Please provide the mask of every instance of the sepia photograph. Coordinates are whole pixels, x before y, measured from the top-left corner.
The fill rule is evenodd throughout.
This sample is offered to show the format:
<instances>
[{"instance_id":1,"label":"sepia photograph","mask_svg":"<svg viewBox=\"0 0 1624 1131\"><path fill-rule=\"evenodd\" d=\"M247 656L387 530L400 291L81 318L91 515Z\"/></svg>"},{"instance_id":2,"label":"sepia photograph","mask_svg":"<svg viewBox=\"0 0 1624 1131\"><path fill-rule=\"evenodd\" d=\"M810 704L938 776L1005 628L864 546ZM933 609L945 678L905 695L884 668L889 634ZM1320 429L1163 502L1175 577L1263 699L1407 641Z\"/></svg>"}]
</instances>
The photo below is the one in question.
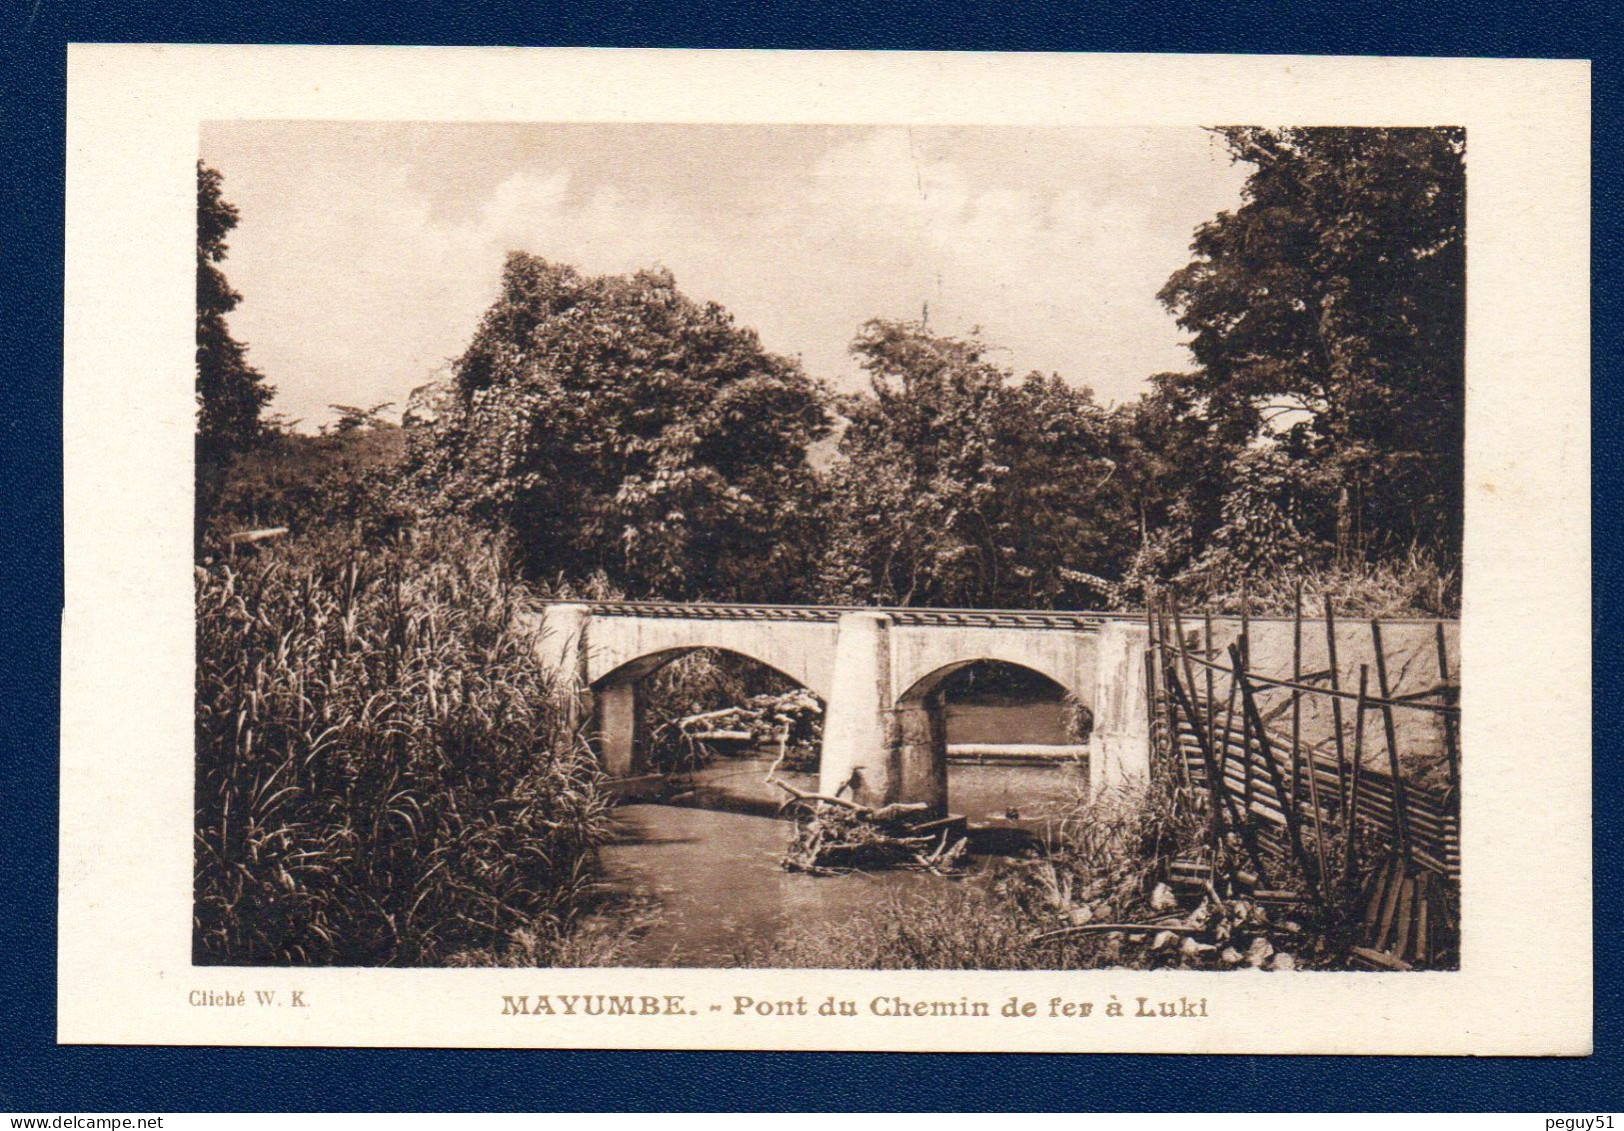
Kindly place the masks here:
<instances>
[{"instance_id":1,"label":"sepia photograph","mask_svg":"<svg viewBox=\"0 0 1624 1131\"><path fill-rule=\"evenodd\" d=\"M1465 505L1468 130L1457 124L954 125L280 120L204 121L196 161L195 712L192 962L199 967L650 967L1183 972L1456 971L1475 926L1461 902L1461 784L1472 779L1459 708Z\"/></svg>"},{"instance_id":2,"label":"sepia photograph","mask_svg":"<svg viewBox=\"0 0 1624 1131\"><path fill-rule=\"evenodd\" d=\"M1592 1046L1587 65L1578 61L966 53L78 45L69 54L64 371L64 558L57 1041L210 1046L1349 1055L1584 1055Z\"/></svg>"}]
</instances>

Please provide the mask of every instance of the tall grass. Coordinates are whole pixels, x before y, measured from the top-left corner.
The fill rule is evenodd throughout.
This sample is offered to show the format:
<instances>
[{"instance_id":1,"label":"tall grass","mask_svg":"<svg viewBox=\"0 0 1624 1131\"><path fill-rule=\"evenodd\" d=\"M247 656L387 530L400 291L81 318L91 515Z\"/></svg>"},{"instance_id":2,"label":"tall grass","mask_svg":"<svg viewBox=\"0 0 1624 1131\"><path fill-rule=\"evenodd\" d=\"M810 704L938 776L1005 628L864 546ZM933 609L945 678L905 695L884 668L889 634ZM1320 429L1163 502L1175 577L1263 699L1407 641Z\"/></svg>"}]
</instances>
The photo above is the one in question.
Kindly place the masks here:
<instances>
[{"instance_id":1,"label":"tall grass","mask_svg":"<svg viewBox=\"0 0 1624 1131\"><path fill-rule=\"evenodd\" d=\"M521 595L502 548L462 527L421 527L410 539L369 551L333 533L289 544L255 560L197 571L195 951L199 964L438 964L518 950L539 962L561 952L589 881L589 855L607 832L607 805L592 756L570 731L564 700L536 663L534 641L513 615Z\"/></svg>"},{"instance_id":2,"label":"tall grass","mask_svg":"<svg viewBox=\"0 0 1624 1131\"><path fill-rule=\"evenodd\" d=\"M894 895L877 899L872 907L835 925L823 924L807 928L792 926L763 946L741 951L735 965L755 967L898 970L921 969L1034 969L1052 965L1052 960L1029 947L1031 925L1003 899L981 886L946 889L926 899Z\"/></svg>"}]
</instances>

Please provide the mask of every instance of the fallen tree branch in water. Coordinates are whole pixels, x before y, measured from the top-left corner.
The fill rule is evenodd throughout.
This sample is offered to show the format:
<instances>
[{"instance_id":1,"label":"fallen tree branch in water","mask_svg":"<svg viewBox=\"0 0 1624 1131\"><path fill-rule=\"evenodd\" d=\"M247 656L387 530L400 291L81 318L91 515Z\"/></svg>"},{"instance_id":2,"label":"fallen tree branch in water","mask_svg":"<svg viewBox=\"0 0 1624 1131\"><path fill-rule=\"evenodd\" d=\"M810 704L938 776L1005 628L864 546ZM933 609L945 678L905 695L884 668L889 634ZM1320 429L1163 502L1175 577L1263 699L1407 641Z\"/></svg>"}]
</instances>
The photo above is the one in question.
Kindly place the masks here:
<instances>
[{"instance_id":1,"label":"fallen tree branch in water","mask_svg":"<svg viewBox=\"0 0 1624 1131\"><path fill-rule=\"evenodd\" d=\"M883 823L896 820L906 815L926 813L930 807L925 803L891 803L877 809L859 804L846 798L814 792L803 791L772 775L779 764L776 760L767 777L768 784L776 785L791 795L792 802L822 802L839 806L874 821Z\"/></svg>"}]
</instances>

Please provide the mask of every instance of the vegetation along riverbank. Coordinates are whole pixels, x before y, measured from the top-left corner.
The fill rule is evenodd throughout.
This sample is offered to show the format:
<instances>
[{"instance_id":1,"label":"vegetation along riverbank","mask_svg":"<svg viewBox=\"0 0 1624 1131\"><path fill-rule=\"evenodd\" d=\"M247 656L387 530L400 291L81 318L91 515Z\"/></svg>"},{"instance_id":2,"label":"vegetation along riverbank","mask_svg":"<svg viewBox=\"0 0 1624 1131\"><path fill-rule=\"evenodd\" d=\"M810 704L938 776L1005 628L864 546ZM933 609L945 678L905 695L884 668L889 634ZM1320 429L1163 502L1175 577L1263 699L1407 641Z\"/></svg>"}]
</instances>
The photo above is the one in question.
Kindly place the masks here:
<instances>
[{"instance_id":1,"label":"vegetation along riverbank","mask_svg":"<svg viewBox=\"0 0 1624 1131\"><path fill-rule=\"evenodd\" d=\"M851 326L850 354L865 384L842 392L660 268L600 276L521 250L488 265L494 297L448 366L416 375L404 404L337 405L315 431L276 415L274 382L233 335L228 316L243 302L224 274L238 217L220 172L198 164L197 322L195 959L216 964L483 965L615 962L640 925L601 884L616 796L582 730L583 696L537 663L538 635L517 612L536 598L1143 612L1175 592L1190 618L1299 614L1305 592L1329 618L1456 617L1460 598L1464 401L1464 137L1457 129L1232 129L1210 136L1248 175L1238 206L1204 222L1158 299L1189 340L1189 370L1145 375L1138 398L1112 405L1061 373L1017 373L997 362L1000 344L890 315ZM809 878L882 864L931 873L931 898L883 899L838 924L746 941L729 960L747 964L878 968L1159 966L1286 969L1344 964L1375 936L1430 940L1451 904L1409 857L1455 844L1456 730L1418 769L1390 715L1418 695L1388 693L1378 626L1369 685L1303 664L1301 644L1256 679L1261 708L1252 701L1250 641L1193 644L1176 606L1150 660L1158 748L1152 781L1055 811L1035 848L974 858L952 825L783 784L785 860ZM778 744L783 774L815 765L822 718L817 697L781 673L720 650L692 650L642 674L649 764L676 785L729 743ZM996 670L974 673L986 713L1038 695L1051 731L1082 749L1088 706ZM1399 863L1359 856L1349 842L1396 824ZM1423 704L1443 721L1458 690L1438 631L1439 701ZM1272 730L1290 724L1290 781L1251 778L1283 746ZM1248 775L1239 799L1223 791L1225 750ZM1246 812L1280 821L1260 850ZM1372 771L1344 753L1357 725Z\"/></svg>"}]
</instances>

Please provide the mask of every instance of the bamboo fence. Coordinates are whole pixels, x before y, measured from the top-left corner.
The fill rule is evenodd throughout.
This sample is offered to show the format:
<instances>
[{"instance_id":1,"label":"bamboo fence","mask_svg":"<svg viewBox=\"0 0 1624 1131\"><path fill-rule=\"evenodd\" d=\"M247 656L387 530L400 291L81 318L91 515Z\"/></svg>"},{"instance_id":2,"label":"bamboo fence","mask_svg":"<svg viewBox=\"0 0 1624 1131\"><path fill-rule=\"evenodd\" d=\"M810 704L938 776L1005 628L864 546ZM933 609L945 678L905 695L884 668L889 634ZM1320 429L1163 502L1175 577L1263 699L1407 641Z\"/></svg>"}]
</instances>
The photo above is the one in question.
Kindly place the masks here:
<instances>
[{"instance_id":1,"label":"bamboo fence","mask_svg":"<svg viewBox=\"0 0 1624 1131\"><path fill-rule=\"evenodd\" d=\"M1187 619L1173 593L1160 594L1148 604L1147 700L1158 771L1174 774L1210 818L1207 859L1182 863L1185 875L1260 890L1301 884L1303 898L1356 920L1354 955L1370 966L1401 969L1429 965L1454 952L1459 880L1459 686L1452 682L1443 628L1437 625L1434 643L1439 683L1420 692L1393 694L1380 620L1369 621L1374 663L1359 665L1356 691L1343 687L1338 665L1336 615L1330 598L1324 600L1323 628L1329 662L1326 671L1303 672L1304 615L1299 591L1292 623L1291 673L1261 673L1252 666L1250 621L1243 608L1238 638L1220 649L1209 613ZM1405 772L1396 719L1401 712L1428 712L1440 718L1447 785L1441 792L1421 786ZM1332 734L1317 743L1303 740L1304 704L1314 699L1328 703Z\"/></svg>"}]
</instances>

